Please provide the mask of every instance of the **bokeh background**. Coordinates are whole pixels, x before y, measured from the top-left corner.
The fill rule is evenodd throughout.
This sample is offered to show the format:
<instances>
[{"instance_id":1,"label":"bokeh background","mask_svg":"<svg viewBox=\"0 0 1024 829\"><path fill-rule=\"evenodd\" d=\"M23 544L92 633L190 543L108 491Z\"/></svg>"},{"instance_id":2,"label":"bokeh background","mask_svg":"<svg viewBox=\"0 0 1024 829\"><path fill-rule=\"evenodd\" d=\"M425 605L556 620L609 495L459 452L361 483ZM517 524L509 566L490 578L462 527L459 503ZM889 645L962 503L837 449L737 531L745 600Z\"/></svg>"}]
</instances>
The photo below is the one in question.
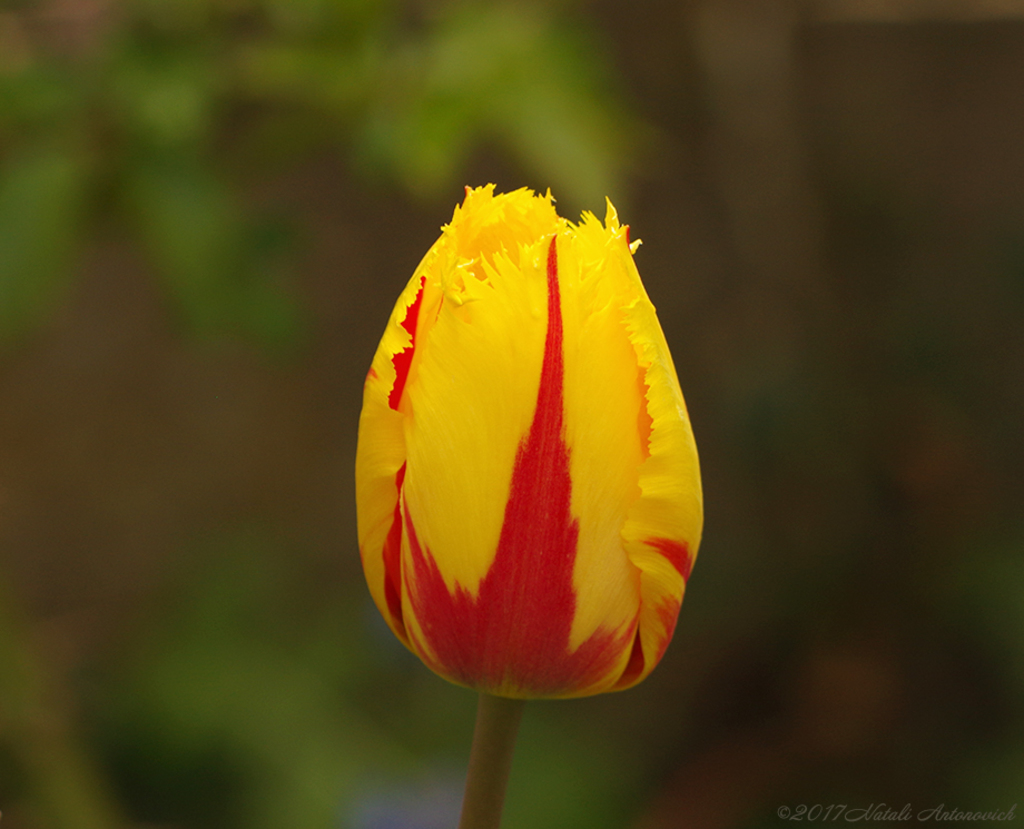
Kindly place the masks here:
<instances>
[{"instance_id":1,"label":"bokeh background","mask_svg":"<svg viewBox=\"0 0 1024 829\"><path fill-rule=\"evenodd\" d=\"M352 472L362 381L393 302L469 183L554 190L563 216L602 210L608 194L643 245L636 257L672 347L702 454L707 530L675 639L659 669L638 689L581 701L531 703L525 717L506 809L508 829L785 827L777 808L836 804L1005 811L1024 793L1024 3L974 0L566 0L546 3L401 0L10 0L0 3L0 806L3 829L439 829L455 825L475 698L435 677L396 643L371 605L357 558Z\"/></svg>"}]
</instances>

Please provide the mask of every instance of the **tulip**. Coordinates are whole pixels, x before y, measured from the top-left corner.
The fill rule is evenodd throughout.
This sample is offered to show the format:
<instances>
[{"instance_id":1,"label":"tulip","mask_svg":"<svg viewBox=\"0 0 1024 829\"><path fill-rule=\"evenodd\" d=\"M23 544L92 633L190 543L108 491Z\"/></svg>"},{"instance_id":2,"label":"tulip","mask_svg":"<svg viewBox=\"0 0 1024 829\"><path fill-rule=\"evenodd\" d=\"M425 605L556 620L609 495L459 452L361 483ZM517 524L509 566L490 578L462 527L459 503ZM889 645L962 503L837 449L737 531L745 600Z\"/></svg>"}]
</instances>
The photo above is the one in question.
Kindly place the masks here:
<instances>
[{"instance_id":1,"label":"tulip","mask_svg":"<svg viewBox=\"0 0 1024 829\"><path fill-rule=\"evenodd\" d=\"M609 201L604 224L587 212L577 225L557 216L552 199L524 189L496 196L491 186L466 190L465 200L417 268L393 310L365 383L356 464L358 525L361 559L371 594L393 633L434 671L451 681L500 698L574 697L627 688L644 679L660 660L671 637L702 532L702 498L696 447L674 366L656 315L632 259L637 247Z\"/></svg>"}]
</instances>

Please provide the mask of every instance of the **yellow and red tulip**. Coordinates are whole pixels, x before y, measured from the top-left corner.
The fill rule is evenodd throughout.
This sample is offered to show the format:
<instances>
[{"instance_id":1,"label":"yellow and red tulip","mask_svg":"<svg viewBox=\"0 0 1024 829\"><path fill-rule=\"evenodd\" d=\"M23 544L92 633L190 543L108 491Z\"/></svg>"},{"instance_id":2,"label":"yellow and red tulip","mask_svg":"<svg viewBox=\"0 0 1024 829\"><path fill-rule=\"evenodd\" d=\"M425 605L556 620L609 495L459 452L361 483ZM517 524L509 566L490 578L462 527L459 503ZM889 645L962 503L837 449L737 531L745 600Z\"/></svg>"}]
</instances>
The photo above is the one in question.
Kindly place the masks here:
<instances>
[{"instance_id":1,"label":"yellow and red tulip","mask_svg":"<svg viewBox=\"0 0 1024 829\"><path fill-rule=\"evenodd\" d=\"M356 465L359 542L364 569L373 599L395 634L435 672L456 683L495 695L511 697L573 697L626 688L642 680L658 663L671 637L702 530L702 498L696 447L670 353L632 258L636 248L609 201L604 225L587 212L578 225L558 217L551 200L524 189L496 196L493 185L469 190L396 303L366 380Z\"/></svg>"}]
</instances>

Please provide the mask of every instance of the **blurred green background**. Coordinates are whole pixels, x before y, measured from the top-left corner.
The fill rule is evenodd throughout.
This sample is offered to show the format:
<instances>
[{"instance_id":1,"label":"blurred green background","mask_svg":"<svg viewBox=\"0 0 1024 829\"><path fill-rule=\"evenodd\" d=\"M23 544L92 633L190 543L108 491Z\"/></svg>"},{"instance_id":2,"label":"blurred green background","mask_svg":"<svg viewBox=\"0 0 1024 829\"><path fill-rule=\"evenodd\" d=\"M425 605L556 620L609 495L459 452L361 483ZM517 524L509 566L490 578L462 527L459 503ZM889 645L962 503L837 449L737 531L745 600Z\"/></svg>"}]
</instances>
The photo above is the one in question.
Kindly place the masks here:
<instances>
[{"instance_id":1,"label":"blurred green background","mask_svg":"<svg viewBox=\"0 0 1024 829\"><path fill-rule=\"evenodd\" d=\"M475 698L435 677L395 642L369 600L357 558L352 471L362 381L394 300L469 183L552 190L568 218L611 197L643 245L636 258L671 344L701 450L707 509L705 540L672 646L649 681L621 695L528 705L509 794L507 829L783 827L777 807L822 804L1008 809L1024 792L1024 8L1017 2L914 0L658 0L537 3L382 0L29 0L0 3L0 806L3 829L326 829L438 829L455 825Z\"/></svg>"}]
</instances>

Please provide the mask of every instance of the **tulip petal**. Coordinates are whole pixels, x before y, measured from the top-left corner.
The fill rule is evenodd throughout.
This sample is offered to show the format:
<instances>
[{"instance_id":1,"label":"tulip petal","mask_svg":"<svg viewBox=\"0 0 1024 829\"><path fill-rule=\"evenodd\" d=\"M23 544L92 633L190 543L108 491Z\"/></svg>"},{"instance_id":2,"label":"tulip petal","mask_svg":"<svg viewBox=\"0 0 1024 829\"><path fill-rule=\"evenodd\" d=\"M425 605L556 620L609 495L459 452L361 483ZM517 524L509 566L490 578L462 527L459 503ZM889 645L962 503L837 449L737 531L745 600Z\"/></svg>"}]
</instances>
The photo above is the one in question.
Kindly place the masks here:
<instances>
[{"instance_id":1,"label":"tulip petal","mask_svg":"<svg viewBox=\"0 0 1024 829\"><path fill-rule=\"evenodd\" d=\"M573 577L581 526L572 513L573 488L568 447L564 439L564 382L563 329L558 274L557 243L552 238L546 263L547 323L532 422L525 438L517 448L501 528L493 559L472 592L458 580L450 587L429 545L421 544L416 527L419 513L407 500L405 516L411 564L407 581L411 641L430 667L454 681L504 696L554 696L586 693L600 685L610 685L619 674L611 669L623 660L623 646L633 634L633 625L623 632L596 631L583 642L569 645L577 604Z\"/></svg>"},{"instance_id":2,"label":"tulip petal","mask_svg":"<svg viewBox=\"0 0 1024 829\"><path fill-rule=\"evenodd\" d=\"M620 257L608 256L616 241L591 214L585 214L583 222L563 243L561 278L566 329L566 404L567 438L572 453L573 511L580 521L581 539L574 580L579 600L572 639L574 645L602 630L621 635L635 631L640 603L640 573L627 555L621 532L630 506L641 494L637 475L647 448L638 423L645 406L638 380L638 360L625 326L621 307L632 286ZM606 679L611 686L626 668L631 648L623 648L615 674Z\"/></svg>"},{"instance_id":3,"label":"tulip petal","mask_svg":"<svg viewBox=\"0 0 1024 829\"><path fill-rule=\"evenodd\" d=\"M650 422L649 453L639 469L640 496L631 506L622 533L630 559L639 570L641 591L639 629L644 666L633 681L618 687L627 687L645 678L659 661L673 633L678 611L701 538L703 506L697 451L676 371L654 308L647 295L634 264L626 237L618 252L633 285L633 298L624 310L626 326L644 374L646 407ZM609 202L606 224L616 228L619 223Z\"/></svg>"},{"instance_id":4,"label":"tulip petal","mask_svg":"<svg viewBox=\"0 0 1024 829\"><path fill-rule=\"evenodd\" d=\"M417 349L407 386L408 415L404 425L409 464L404 489L406 510L411 511L422 544L437 553L442 575L451 592L457 583L474 594L492 564L500 536L517 452L533 421L544 354L547 308L545 261L547 243L560 225L552 207L536 198L536 215L525 218L530 227L520 233L508 232L514 226L508 213L492 217L508 234L502 239L478 218L483 209L463 214L474 222L469 228L455 222L446 230L442 255L426 275L426 289L436 291L439 299L432 311L425 300L418 338L422 347ZM458 250L464 247L477 250L475 259L463 259Z\"/></svg>"},{"instance_id":5,"label":"tulip petal","mask_svg":"<svg viewBox=\"0 0 1024 829\"><path fill-rule=\"evenodd\" d=\"M360 437L356 460L357 514L361 558L372 597L391 628L404 643L408 644L401 609L400 594L401 574L395 570L400 565L401 531L399 497L406 460L402 413L398 411L414 353L415 335L424 292L424 279L417 274L409 283L397 302L366 379L364 387L364 403L360 419ZM433 251L425 257L424 263L432 258Z\"/></svg>"}]
</instances>

